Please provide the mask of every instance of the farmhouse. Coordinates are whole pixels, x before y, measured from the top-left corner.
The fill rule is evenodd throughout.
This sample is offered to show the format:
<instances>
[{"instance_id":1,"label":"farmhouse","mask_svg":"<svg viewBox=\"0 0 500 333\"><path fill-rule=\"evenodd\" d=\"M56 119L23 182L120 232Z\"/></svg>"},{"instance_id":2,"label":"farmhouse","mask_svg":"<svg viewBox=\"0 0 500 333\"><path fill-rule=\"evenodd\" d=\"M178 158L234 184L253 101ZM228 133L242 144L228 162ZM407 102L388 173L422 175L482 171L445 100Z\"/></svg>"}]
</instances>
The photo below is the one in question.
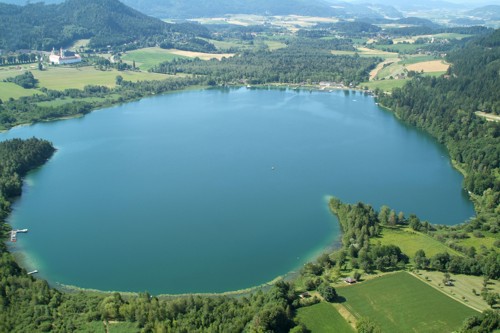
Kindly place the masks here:
<instances>
[{"instance_id":1,"label":"farmhouse","mask_svg":"<svg viewBox=\"0 0 500 333\"><path fill-rule=\"evenodd\" d=\"M53 49L49 57L49 62L53 64L69 64L78 63L82 61L81 56L75 53L67 51L63 51L62 47L57 55L56 52L54 48Z\"/></svg>"}]
</instances>

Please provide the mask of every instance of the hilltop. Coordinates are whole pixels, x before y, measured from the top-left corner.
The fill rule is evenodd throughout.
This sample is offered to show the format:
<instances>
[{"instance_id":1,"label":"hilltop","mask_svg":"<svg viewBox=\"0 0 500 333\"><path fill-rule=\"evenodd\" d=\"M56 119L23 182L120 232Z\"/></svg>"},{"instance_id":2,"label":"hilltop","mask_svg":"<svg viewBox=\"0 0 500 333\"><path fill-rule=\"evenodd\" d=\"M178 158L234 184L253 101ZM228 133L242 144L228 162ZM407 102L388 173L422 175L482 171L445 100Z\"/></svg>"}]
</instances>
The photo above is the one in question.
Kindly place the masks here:
<instances>
[{"instance_id":1,"label":"hilltop","mask_svg":"<svg viewBox=\"0 0 500 333\"><path fill-rule=\"evenodd\" d=\"M66 46L79 39L90 39L90 46L96 48L148 40L155 42L171 41L196 36L203 35L205 31L202 27L192 24L173 25L146 15L125 5L117 0L91 0L84 2L76 0L68 0L63 3L47 5L42 3L29 4L21 6L0 3L0 29L2 33L0 40L0 49L7 50L30 49L49 50L53 47Z\"/></svg>"}]
</instances>

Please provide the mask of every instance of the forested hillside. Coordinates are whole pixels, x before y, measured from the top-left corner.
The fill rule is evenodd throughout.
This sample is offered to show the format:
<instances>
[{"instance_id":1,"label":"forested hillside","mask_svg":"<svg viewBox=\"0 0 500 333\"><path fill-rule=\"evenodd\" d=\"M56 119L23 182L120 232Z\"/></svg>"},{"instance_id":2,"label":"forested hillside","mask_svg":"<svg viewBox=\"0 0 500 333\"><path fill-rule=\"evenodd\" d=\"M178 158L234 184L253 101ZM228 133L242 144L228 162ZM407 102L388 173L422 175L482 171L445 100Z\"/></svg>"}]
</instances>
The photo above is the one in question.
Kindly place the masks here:
<instances>
[{"instance_id":1,"label":"forested hillside","mask_svg":"<svg viewBox=\"0 0 500 333\"><path fill-rule=\"evenodd\" d=\"M165 41L176 41L208 34L207 30L198 25L190 24L168 24L162 21L143 14L123 4L117 0L92 0L83 2L76 0L69 0L60 4L46 5L42 3L28 4L24 6L9 5L0 3L0 49L12 51L22 49L45 50L66 46L79 39L90 39L90 47L96 48L119 45L126 43L142 43L146 40L151 40L153 44Z\"/></svg>"},{"instance_id":2,"label":"forested hillside","mask_svg":"<svg viewBox=\"0 0 500 333\"><path fill-rule=\"evenodd\" d=\"M465 47L450 54L448 58L453 64L447 75L439 78L431 77L417 77L400 89L395 89L392 94L378 97L382 104L392 109L402 120L429 132L448 148L452 157L465 172L465 187L471 192L478 195L479 221L495 223L498 231L500 211L500 124L496 122L488 122L474 114L478 111L495 114L500 114L500 29L487 36L468 43Z\"/></svg>"}]
</instances>

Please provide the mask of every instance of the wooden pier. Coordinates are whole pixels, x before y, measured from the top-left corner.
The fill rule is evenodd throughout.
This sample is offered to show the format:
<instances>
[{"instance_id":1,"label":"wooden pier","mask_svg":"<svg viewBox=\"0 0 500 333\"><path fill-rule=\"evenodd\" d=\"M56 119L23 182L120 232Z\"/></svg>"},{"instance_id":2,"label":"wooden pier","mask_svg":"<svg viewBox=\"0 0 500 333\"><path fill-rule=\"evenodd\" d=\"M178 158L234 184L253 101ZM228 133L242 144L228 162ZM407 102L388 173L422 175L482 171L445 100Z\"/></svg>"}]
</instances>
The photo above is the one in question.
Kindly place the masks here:
<instances>
[{"instance_id":1,"label":"wooden pier","mask_svg":"<svg viewBox=\"0 0 500 333\"><path fill-rule=\"evenodd\" d=\"M27 233L28 231L28 229L18 229L16 230L11 230L10 235L10 241L12 242L16 242L17 240L17 233Z\"/></svg>"}]
</instances>

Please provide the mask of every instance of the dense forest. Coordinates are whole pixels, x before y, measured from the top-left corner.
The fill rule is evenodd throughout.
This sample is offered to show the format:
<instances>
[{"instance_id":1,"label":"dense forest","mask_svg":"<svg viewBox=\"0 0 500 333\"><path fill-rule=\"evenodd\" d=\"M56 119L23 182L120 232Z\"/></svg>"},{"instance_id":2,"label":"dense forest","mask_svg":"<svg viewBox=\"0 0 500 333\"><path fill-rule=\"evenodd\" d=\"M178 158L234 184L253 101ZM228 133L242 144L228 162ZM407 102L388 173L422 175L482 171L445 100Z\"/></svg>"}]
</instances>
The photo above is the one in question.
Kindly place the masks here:
<instances>
[{"instance_id":1,"label":"dense forest","mask_svg":"<svg viewBox=\"0 0 500 333\"><path fill-rule=\"evenodd\" d=\"M155 72L170 74L184 73L207 76L212 84L243 83L255 84L274 83L295 83L328 81L355 85L360 82L366 80L371 69L373 69L380 59L345 56L336 56L331 54L330 50L354 50L349 40L341 39L319 40L300 38L291 42L288 47L274 51L262 50L255 52L243 52L238 56L217 60L203 61L199 59L179 59L169 62L164 62L151 70Z\"/></svg>"},{"instance_id":2,"label":"dense forest","mask_svg":"<svg viewBox=\"0 0 500 333\"><path fill-rule=\"evenodd\" d=\"M83 2L75 0L68 0L60 4L46 5L41 2L19 6L0 3L0 49L10 51L23 49L47 51L56 48L68 46L78 39L90 39L90 48L103 48L131 43L142 45L148 42L153 44L165 41L174 42L180 42L198 36L207 36L208 30L196 24L169 24L141 13L123 4L117 0L94 0Z\"/></svg>"}]
</instances>

